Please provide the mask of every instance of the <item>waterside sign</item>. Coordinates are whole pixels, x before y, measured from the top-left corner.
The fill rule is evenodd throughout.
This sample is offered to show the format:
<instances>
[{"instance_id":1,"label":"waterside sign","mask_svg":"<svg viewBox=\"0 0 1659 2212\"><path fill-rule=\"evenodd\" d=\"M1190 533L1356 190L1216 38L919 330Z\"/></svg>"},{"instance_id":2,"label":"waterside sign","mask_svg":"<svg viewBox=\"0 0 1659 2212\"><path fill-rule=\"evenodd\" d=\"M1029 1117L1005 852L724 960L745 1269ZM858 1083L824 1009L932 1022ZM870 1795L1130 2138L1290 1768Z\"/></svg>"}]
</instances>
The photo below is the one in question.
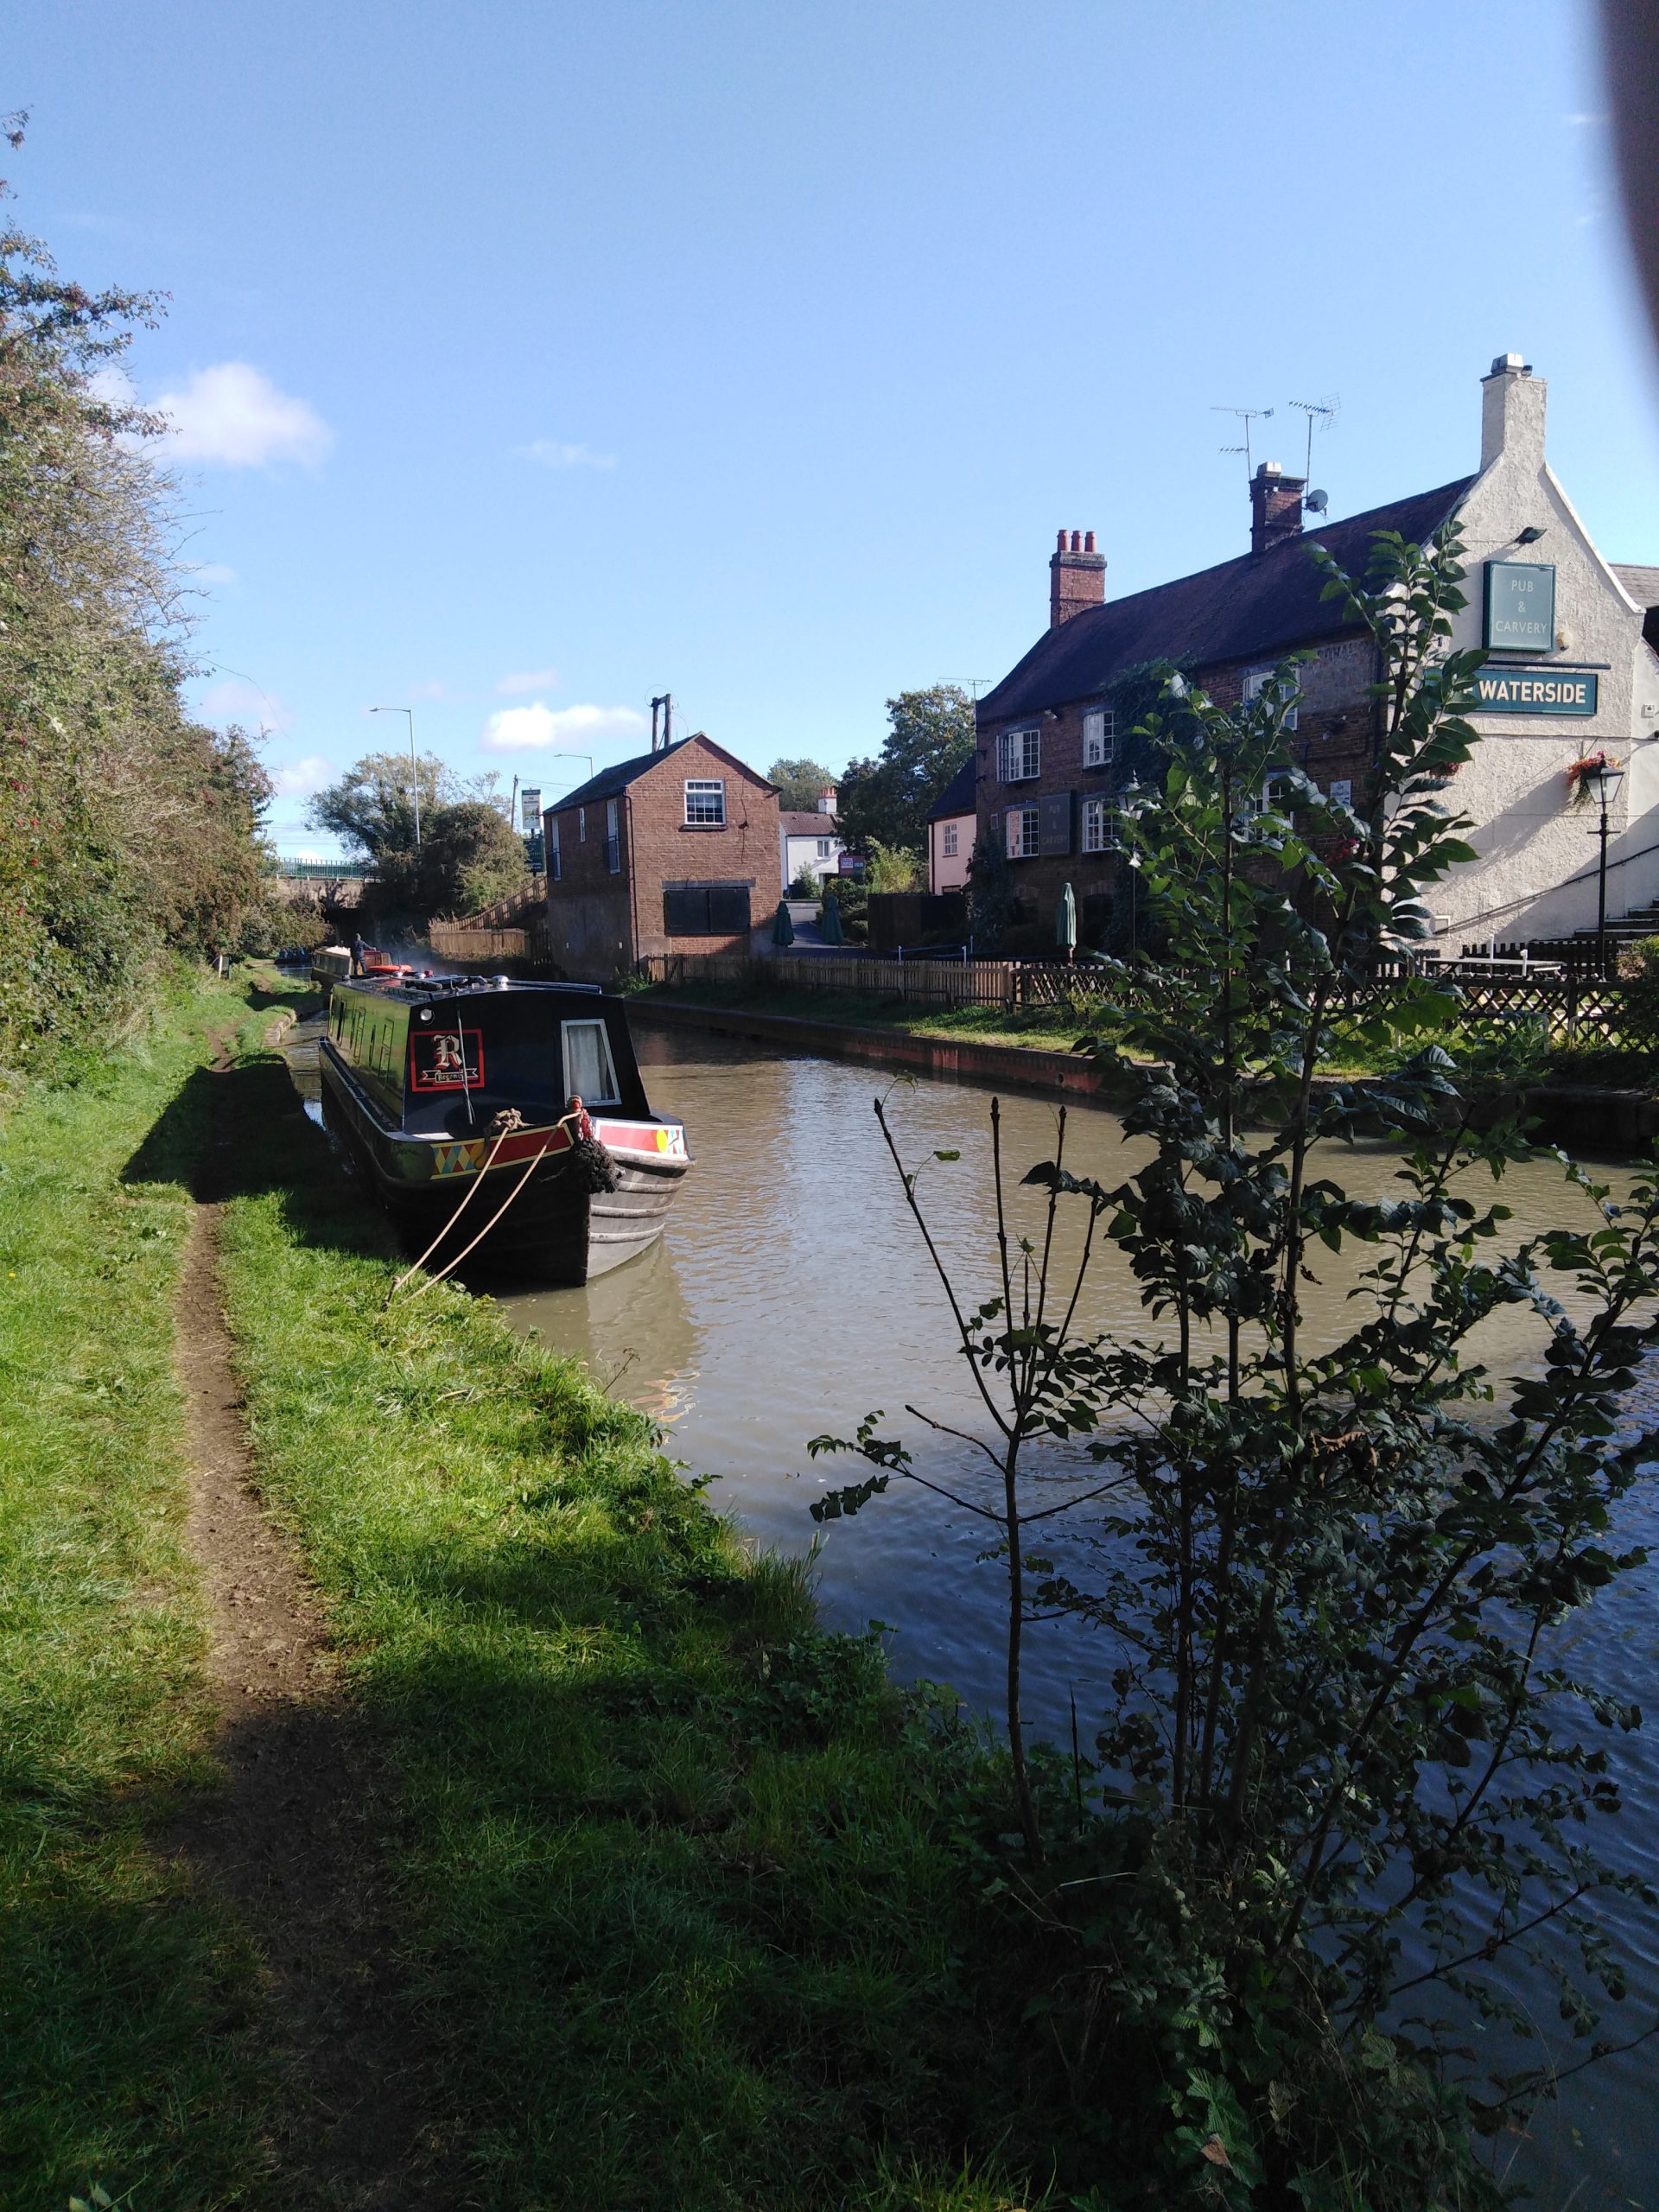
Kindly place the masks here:
<instances>
[{"instance_id":1,"label":"waterside sign","mask_svg":"<svg viewBox=\"0 0 1659 2212\"><path fill-rule=\"evenodd\" d=\"M1474 680L1478 712L1550 717L1590 718L1598 711L1599 678L1595 672L1507 666L1479 670Z\"/></svg>"},{"instance_id":2,"label":"waterside sign","mask_svg":"<svg viewBox=\"0 0 1659 2212\"><path fill-rule=\"evenodd\" d=\"M1555 571L1553 564L1491 561L1484 564L1485 590L1484 645L1491 650L1536 652L1552 651L1555 644L1554 613Z\"/></svg>"}]
</instances>

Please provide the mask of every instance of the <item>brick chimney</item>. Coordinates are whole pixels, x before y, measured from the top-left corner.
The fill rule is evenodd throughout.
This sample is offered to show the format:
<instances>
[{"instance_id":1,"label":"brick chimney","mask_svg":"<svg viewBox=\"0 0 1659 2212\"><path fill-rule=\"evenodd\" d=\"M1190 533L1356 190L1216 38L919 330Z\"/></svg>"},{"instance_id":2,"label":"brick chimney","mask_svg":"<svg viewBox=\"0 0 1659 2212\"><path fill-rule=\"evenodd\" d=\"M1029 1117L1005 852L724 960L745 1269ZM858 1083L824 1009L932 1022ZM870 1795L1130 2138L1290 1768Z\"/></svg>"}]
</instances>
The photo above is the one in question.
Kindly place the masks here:
<instances>
[{"instance_id":1,"label":"brick chimney","mask_svg":"<svg viewBox=\"0 0 1659 2212\"><path fill-rule=\"evenodd\" d=\"M1284 475L1279 462L1268 461L1259 464L1250 482L1251 506L1251 551L1258 556L1301 535L1306 479Z\"/></svg>"},{"instance_id":2,"label":"brick chimney","mask_svg":"<svg viewBox=\"0 0 1659 2212\"><path fill-rule=\"evenodd\" d=\"M1056 627L1077 613L1104 603L1105 557L1096 550L1096 532L1072 531L1058 532L1057 550L1051 558L1051 628Z\"/></svg>"},{"instance_id":3,"label":"brick chimney","mask_svg":"<svg viewBox=\"0 0 1659 2212\"><path fill-rule=\"evenodd\" d=\"M836 812L839 788L832 784L820 791L817 802L817 812L827 816L833 816Z\"/></svg>"}]
</instances>

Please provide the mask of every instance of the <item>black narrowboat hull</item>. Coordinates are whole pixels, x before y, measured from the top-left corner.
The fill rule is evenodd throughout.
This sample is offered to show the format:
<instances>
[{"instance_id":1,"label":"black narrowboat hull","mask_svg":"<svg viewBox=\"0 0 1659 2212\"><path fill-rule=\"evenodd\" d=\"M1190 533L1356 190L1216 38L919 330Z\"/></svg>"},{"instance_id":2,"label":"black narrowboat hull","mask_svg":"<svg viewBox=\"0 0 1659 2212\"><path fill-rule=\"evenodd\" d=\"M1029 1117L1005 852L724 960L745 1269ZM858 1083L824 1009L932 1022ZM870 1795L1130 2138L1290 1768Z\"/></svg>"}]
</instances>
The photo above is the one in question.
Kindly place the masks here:
<instances>
[{"instance_id":1,"label":"black narrowboat hull","mask_svg":"<svg viewBox=\"0 0 1659 2212\"><path fill-rule=\"evenodd\" d=\"M427 1264L442 1268L483 1232L467 1265L531 1278L554 1286L581 1286L644 1251L661 1233L670 1207L690 1164L678 1123L632 1121L596 1112L592 1126L611 1163L616 1188L594 1189L591 1152L576 1145L571 1130L551 1125L516 1129L495 1148L492 1128L482 1125L464 1138L416 1136L391 1125L326 1037L318 1052L324 1120L340 1139L358 1173L391 1217L414 1255L436 1243Z\"/></svg>"}]
</instances>

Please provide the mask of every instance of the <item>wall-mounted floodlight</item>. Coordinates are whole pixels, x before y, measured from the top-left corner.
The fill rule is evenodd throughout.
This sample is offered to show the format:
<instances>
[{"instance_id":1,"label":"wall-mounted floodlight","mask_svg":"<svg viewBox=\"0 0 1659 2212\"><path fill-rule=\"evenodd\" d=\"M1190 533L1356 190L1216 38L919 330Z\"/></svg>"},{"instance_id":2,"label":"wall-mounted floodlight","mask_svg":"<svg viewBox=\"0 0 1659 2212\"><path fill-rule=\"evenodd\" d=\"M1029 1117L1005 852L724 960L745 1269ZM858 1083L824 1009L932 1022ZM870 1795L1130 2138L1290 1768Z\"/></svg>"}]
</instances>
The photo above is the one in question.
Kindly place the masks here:
<instances>
[{"instance_id":1,"label":"wall-mounted floodlight","mask_svg":"<svg viewBox=\"0 0 1659 2212\"><path fill-rule=\"evenodd\" d=\"M1519 544L1525 545L1535 543L1546 534L1546 527L1540 525L1529 525L1519 532L1515 542Z\"/></svg>"}]
</instances>

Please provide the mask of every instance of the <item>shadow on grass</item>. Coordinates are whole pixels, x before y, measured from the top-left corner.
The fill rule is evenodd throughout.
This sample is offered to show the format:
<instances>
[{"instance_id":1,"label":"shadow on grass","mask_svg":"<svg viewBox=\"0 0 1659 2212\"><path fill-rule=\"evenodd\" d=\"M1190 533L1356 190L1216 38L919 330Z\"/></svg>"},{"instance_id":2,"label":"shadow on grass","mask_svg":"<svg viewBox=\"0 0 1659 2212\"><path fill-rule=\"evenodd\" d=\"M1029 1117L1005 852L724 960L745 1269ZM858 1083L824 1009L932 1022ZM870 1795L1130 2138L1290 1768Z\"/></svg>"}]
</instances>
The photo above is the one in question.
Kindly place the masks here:
<instances>
[{"instance_id":1,"label":"shadow on grass","mask_svg":"<svg viewBox=\"0 0 1659 2212\"><path fill-rule=\"evenodd\" d=\"M120 1170L123 1184L170 1183L183 1186L201 1205L276 1194L283 1199L284 1224L302 1245L371 1258L395 1258L399 1249L390 1226L350 1179L322 1131L309 1120L281 1055L263 1053L224 1069L196 1068Z\"/></svg>"}]
</instances>

